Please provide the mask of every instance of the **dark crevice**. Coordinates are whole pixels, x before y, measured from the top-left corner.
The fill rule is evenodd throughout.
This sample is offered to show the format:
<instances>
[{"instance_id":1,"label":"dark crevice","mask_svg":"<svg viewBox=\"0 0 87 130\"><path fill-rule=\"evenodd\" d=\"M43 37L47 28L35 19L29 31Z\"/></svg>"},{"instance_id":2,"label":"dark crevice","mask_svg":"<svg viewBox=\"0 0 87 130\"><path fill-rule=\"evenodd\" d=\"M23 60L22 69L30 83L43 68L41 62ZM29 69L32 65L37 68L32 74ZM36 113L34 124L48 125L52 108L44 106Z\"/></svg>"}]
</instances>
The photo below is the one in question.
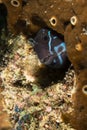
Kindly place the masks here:
<instances>
[{"instance_id":1,"label":"dark crevice","mask_svg":"<svg viewBox=\"0 0 87 130\"><path fill-rule=\"evenodd\" d=\"M6 6L2 3L0 5L0 33L3 28L7 29L7 10Z\"/></svg>"},{"instance_id":2,"label":"dark crevice","mask_svg":"<svg viewBox=\"0 0 87 130\"><path fill-rule=\"evenodd\" d=\"M5 5L6 4L0 3L0 66L6 66L7 65L8 59L6 56L6 54L8 50L8 45L7 38L8 34L7 23L7 16L8 14L7 9Z\"/></svg>"},{"instance_id":3,"label":"dark crevice","mask_svg":"<svg viewBox=\"0 0 87 130\"><path fill-rule=\"evenodd\" d=\"M25 6L27 4L27 0L22 0L22 6Z\"/></svg>"},{"instance_id":4,"label":"dark crevice","mask_svg":"<svg viewBox=\"0 0 87 130\"><path fill-rule=\"evenodd\" d=\"M66 21L65 23L64 21L64 29L66 29L66 28L70 23L70 21Z\"/></svg>"},{"instance_id":5,"label":"dark crevice","mask_svg":"<svg viewBox=\"0 0 87 130\"><path fill-rule=\"evenodd\" d=\"M32 23L41 27L44 26L42 27L46 27L47 26L45 22L44 23L43 19L41 19L38 15L34 14L32 14L32 18L31 19Z\"/></svg>"}]
</instances>

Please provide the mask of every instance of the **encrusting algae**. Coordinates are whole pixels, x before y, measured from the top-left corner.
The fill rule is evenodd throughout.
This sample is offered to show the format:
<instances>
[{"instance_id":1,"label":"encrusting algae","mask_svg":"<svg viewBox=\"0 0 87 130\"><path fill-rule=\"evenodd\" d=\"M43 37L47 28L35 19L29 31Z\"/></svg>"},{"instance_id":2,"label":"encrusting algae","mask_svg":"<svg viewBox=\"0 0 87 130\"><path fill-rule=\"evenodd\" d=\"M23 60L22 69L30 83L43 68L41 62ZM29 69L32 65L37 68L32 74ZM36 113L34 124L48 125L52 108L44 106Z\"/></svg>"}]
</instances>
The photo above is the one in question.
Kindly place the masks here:
<instances>
[{"instance_id":1,"label":"encrusting algae","mask_svg":"<svg viewBox=\"0 0 87 130\"><path fill-rule=\"evenodd\" d=\"M11 53L8 52L9 60L6 66L2 68L2 70L0 74L0 76L2 80L2 85L4 89L1 94L4 96L4 109L7 113L9 115L11 124L14 129L15 130L29 129L34 130L34 129L39 130L43 129L44 130L48 129L51 130L58 130L66 129L69 130L74 130L70 125L66 125L62 120L61 116L61 112L62 110L67 111L72 111L71 93L70 91L72 90L74 81L74 73L73 69L70 69L67 73L65 78L62 82L58 81L58 77L57 78L55 74L53 75L52 69L47 69L39 64L38 58L29 42L21 35L14 38L10 39L9 40L8 42L9 46L9 50ZM42 72L44 68L45 72L43 74ZM56 83L55 78L59 83ZM48 88L43 88L46 87L47 84ZM43 75L43 78L40 77Z\"/></svg>"}]
</instances>

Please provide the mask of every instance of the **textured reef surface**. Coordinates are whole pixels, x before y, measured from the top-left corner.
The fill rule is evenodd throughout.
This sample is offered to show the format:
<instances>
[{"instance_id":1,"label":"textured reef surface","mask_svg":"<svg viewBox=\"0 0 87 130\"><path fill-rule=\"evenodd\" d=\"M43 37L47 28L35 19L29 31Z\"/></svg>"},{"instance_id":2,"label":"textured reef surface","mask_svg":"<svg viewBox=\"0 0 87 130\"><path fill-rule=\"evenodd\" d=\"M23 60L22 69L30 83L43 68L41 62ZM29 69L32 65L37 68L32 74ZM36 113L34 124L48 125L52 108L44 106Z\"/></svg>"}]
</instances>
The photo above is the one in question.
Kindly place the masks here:
<instances>
[{"instance_id":1,"label":"textured reef surface","mask_svg":"<svg viewBox=\"0 0 87 130\"><path fill-rule=\"evenodd\" d=\"M71 113L71 117L69 116L63 116L64 119L70 122L72 126L78 130L83 130L87 129L87 101L86 103L87 97L87 77L86 79L87 73L87 0L43 0L45 1L39 0L2 0L0 5L4 5L3 9L1 9L8 13L7 14L2 16L2 14L0 14L0 16L5 23L7 24L7 28L5 27L3 28L10 31L14 33L12 34L17 34L21 32L28 38L29 37L33 36L42 28L46 28L51 29L64 36L64 42L66 43L67 53L69 59L73 65L75 70L76 76L76 83L74 87L75 88L72 97L74 111ZM2 28L3 24L0 28ZM6 20L7 17L7 22Z\"/></svg>"},{"instance_id":2,"label":"textured reef surface","mask_svg":"<svg viewBox=\"0 0 87 130\"><path fill-rule=\"evenodd\" d=\"M28 43L31 43L27 40L21 35L15 37L14 36L10 36L8 40L8 46L6 46L7 50L3 57L5 58L3 59L2 60L2 64L0 61L0 87L2 87L1 95L2 102L0 110L2 113L0 116L0 121L4 125L0 125L0 129L3 130L12 130L12 128L15 130L49 130L61 130L65 129L70 130L75 130L69 124L65 124L61 117L62 113L62 111L66 112L66 111L70 112L74 109L72 108L71 91L72 91L75 78L75 73L72 67L69 68L66 73L62 76L62 75L64 71L62 67L62 70L55 68L55 69L45 66L41 65L41 64L32 46ZM9 118L4 114L6 111L8 116L9 114ZM6 123L5 121L10 121ZM2 107L3 104L3 109Z\"/></svg>"}]
</instances>

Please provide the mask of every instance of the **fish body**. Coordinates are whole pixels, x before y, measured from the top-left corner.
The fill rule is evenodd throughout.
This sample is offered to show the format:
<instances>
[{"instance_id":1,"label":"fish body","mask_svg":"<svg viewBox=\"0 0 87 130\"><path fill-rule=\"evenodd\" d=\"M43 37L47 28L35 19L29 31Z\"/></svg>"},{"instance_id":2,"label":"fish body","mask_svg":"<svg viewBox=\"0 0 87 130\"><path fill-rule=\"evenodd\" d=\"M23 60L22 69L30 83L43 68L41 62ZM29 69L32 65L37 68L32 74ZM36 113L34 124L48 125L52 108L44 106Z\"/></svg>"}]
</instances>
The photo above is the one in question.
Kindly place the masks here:
<instances>
[{"instance_id":1,"label":"fish body","mask_svg":"<svg viewBox=\"0 0 87 130\"><path fill-rule=\"evenodd\" d=\"M59 38L61 37L57 35L59 34L54 34L51 30L47 29L41 29L36 35L34 39L34 49L37 55L41 62L42 63L48 66L56 68L60 68L65 67L66 63L67 65L68 59L66 49L66 45L64 41L62 40L64 39Z\"/></svg>"}]
</instances>

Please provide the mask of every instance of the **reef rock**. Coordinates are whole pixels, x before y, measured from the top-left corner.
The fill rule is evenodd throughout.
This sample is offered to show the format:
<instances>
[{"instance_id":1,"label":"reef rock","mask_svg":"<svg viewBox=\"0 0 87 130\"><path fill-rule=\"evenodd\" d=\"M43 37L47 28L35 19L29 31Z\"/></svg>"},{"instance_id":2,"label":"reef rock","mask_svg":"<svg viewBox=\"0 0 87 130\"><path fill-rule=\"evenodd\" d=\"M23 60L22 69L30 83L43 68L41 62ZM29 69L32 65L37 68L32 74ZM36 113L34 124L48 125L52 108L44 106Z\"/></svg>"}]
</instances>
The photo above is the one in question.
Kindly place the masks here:
<instances>
[{"instance_id":1,"label":"reef rock","mask_svg":"<svg viewBox=\"0 0 87 130\"><path fill-rule=\"evenodd\" d=\"M5 110L4 109L3 105L4 103L2 94L1 96L2 89L0 87L0 102L1 100L0 107L0 130L4 130L2 129L7 130L11 130L12 128L9 117Z\"/></svg>"}]
</instances>

